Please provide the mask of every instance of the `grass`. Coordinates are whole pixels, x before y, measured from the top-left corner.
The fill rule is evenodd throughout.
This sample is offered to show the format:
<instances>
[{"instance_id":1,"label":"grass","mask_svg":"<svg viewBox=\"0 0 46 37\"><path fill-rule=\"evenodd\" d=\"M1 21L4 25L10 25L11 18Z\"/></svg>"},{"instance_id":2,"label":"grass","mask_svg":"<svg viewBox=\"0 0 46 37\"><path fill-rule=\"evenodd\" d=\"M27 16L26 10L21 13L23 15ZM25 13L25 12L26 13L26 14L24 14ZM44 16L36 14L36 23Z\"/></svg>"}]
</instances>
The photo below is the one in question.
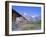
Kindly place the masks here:
<instances>
[{"instance_id":1,"label":"grass","mask_svg":"<svg viewBox=\"0 0 46 37\"><path fill-rule=\"evenodd\" d=\"M41 24L28 24L24 25L22 30L37 30L41 29Z\"/></svg>"}]
</instances>

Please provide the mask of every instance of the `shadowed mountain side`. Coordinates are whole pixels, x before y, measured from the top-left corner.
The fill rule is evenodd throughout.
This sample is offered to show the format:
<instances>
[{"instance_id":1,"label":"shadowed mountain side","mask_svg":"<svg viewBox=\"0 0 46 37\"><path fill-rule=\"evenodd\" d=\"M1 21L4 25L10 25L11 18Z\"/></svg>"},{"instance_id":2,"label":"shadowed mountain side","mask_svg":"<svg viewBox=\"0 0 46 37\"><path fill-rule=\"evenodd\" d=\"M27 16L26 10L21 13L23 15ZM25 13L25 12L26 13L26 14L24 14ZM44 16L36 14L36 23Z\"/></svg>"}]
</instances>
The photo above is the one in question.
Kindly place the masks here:
<instances>
[{"instance_id":1,"label":"shadowed mountain side","mask_svg":"<svg viewBox=\"0 0 46 37\"><path fill-rule=\"evenodd\" d=\"M13 13L17 16L15 17L21 17L21 15L13 9L12 10L12 15Z\"/></svg>"}]
</instances>

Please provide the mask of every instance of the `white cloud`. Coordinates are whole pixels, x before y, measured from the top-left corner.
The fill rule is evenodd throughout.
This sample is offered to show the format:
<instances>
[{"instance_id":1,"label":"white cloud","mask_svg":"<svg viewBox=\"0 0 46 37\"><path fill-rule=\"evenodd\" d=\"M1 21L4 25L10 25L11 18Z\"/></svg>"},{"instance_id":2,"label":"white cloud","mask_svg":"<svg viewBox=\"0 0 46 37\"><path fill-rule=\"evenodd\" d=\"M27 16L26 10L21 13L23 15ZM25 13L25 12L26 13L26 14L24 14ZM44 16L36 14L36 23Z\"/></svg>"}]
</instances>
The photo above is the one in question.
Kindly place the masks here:
<instances>
[{"instance_id":1,"label":"white cloud","mask_svg":"<svg viewBox=\"0 0 46 37\"><path fill-rule=\"evenodd\" d=\"M37 16L32 16L33 18Z\"/></svg>"},{"instance_id":2,"label":"white cloud","mask_svg":"<svg viewBox=\"0 0 46 37\"><path fill-rule=\"evenodd\" d=\"M27 13L24 13L24 15L27 15Z\"/></svg>"}]
</instances>

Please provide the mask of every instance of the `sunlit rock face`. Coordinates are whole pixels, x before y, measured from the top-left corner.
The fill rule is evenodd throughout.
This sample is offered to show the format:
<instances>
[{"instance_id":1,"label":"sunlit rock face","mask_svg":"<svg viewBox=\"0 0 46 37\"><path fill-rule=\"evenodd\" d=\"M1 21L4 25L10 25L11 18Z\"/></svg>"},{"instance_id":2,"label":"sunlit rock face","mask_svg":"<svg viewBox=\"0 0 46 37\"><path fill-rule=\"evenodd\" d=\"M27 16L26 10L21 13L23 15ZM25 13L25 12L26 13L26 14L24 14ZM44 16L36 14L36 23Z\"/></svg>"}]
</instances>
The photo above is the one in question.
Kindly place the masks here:
<instances>
[{"instance_id":1,"label":"sunlit rock face","mask_svg":"<svg viewBox=\"0 0 46 37\"><path fill-rule=\"evenodd\" d=\"M26 25L27 21L28 20L26 20L22 17L16 17L16 21L13 21L13 29L16 30L22 30L24 25Z\"/></svg>"},{"instance_id":2,"label":"sunlit rock face","mask_svg":"<svg viewBox=\"0 0 46 37\"><path fill-rule=\"evenodd\" d=\"M17 17L16 19L16 23L18 26L18 30L22 30L22 26L27 23L25 19L22 17Z\"/></svg>"}]
</instances>

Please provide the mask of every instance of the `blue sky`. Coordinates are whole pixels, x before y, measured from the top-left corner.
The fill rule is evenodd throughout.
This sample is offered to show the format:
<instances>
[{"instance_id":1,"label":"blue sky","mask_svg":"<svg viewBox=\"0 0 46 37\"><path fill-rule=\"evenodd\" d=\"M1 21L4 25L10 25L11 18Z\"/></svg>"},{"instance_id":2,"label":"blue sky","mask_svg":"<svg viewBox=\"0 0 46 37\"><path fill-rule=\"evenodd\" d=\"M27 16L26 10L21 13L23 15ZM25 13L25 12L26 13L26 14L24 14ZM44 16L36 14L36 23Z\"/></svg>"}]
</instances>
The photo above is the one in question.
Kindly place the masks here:
<instances>
[{"instance_id":1,"label":"blue sky","mask_svg":"<svg viewBox=\"0 0 46 37\"><path fill-rule=\"evenodd\" d=\"M29 6L31 7L23 6L12 6L13 9L17 11L17 12L22 14L23 16L24 13L30 16L39 16L41 13L41 7L35 7Z\"/></svg>"}]
</instances>

